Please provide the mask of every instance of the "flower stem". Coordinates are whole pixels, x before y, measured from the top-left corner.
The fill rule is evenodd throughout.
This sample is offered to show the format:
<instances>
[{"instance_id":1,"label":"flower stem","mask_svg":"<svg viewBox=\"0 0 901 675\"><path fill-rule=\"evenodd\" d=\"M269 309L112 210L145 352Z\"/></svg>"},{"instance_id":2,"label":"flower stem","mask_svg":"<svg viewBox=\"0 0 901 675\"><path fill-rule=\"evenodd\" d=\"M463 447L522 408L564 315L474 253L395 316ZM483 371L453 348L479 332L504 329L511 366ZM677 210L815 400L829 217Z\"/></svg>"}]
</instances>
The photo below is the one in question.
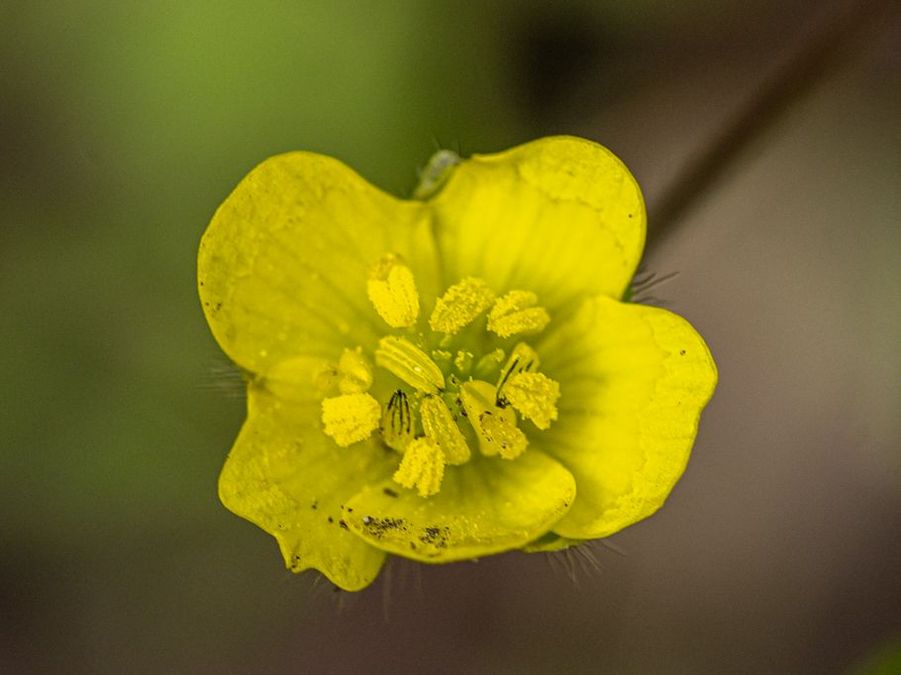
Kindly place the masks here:
<instances>
[{"instance_id":1,"label":"flower stem","mask_svg":"<svg viewBox=\"0 0 901 675\"><path fill-rule=\"evenodd\" d=\"M767 81L760 86L744 108L724 124L719 132L689 160L670 185L649 207L648 251L655 249L685 220L685 216L716 183L747 146L765 134L792 106L800 101L827 77L858 54L878 30L890 24L888 16L899 7L890 0L863 0L839 11L819 31L813 31L796 54L792 57Z\"/></svg>"}]
</instances>

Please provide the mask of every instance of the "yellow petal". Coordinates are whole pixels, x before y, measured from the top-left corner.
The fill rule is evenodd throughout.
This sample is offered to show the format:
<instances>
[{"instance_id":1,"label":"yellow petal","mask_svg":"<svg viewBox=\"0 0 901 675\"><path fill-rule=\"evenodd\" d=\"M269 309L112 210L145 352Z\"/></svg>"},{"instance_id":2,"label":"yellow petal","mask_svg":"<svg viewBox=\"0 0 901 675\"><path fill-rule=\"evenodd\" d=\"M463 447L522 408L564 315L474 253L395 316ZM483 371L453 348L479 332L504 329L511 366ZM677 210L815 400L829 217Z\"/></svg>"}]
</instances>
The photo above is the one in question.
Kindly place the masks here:
<instances>
[{"instance_id":1,"label":"yellow petal","mask_svg":"<svg viewBox=\"0 0 901 675\"><path fill-rule=\"evenodd\" d=\"M564 537L587 539L607 536L654 513L663 503L684 470L697 432L700 413L714 392L717 376L715 365L703 338L682 318L663 309L617 302L603 296L587 300L572 318L559 326L554 323L536 347L542 355L544 371L563 384L564 393L559 402L559 420L547 431L535 436L535 443L563 463L576 477L579 494L570 512L553 530Z\"/></svg>"},{"instance_id":2,"label":"yellow petal","mask_svg":"<svg viewBox=\"0 0 901 675\"><path fill-rule=\"evenodd\" d=\"M495 155L477 155L455 167L443 189L431 200L441 255L445 266L445 278L479 277L498 292L517 288L530 289L549 307L559 307L574 296L600 294L621 298L639 262L645 235L645 209L639 187L625 166L607 149L590 141L569 137L552 137L535 141Z\"/></svg>"},{"instance_id":3,"label":"yellow petal","mask_svg":"<svg viewBox=\"0 0 901 675\"><path fill-rule=\"evenodd\" d=\"M400 489L391 481L365 489L347 504L353 510L346 519L350 527L367 542L390 553L426 562L441 563L474 558L524 546L549 530L567 511L575 494L575 484L570 474L560 464L539 452L530 452L511 462L476 457L465 465L448 468L438 493L424 500L414 492Z\"/></svg>"},{"instance_id":4,"label":"yellow petal","mask_svg":"<svg viewBox=\"0 0 901 675\"><path fill-rule=\"evenodd\" d=\"M219 480L220 499L229 510L259 526L277 539L287 567L296 573L308 568L318 569L336 585L346 590L357 590L366 586L376 577L384 561L384 554L368 545L347 529L347 501L366 485L389 478L397 462L372 442L345 449L339 448L319 429L318 406L291 402L278 398L260 386L249 387L248 417L229 455Z\"/></svg>"},{"instance_id":5,"label":"yellow petal","mask_svg":"<svg viewBox=\"0 0 901 675\"><path fill-rule=\"evenodd\" d=\"M243 369L262 374L281 361L301 353L313 356L331 356L349 344L371 345L383 331L384 324L367 298L366 291L370 270L387 252L406 258L421 292L438 295L434 246L425 207L419 202L404 202L381 192L337 160L311 153L297 152L269 158L246 176L218 209L202 239L198 260L198 278L201 300L212 331L223 350Z\"/></svg>"}]
</instances>

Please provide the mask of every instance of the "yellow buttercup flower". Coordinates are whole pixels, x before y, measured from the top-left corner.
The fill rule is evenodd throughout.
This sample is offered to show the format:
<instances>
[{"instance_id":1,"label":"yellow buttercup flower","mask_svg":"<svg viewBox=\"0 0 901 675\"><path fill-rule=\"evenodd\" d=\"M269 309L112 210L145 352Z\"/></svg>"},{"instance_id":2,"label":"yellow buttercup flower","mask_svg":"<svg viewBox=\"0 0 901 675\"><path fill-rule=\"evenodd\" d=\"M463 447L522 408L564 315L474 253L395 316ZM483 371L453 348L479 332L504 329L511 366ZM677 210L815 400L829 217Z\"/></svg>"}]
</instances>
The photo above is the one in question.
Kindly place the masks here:
<instances>
[{"instance_id":1,"label":"yellow buttercup flower","mask_svg":"<svg viewBox=\"0 0 901 675\"><path fill-rule=\"evenodd\" d=\"M684 319L664 310L622 301L642 253L646 215L639 187L624 165L605 148L583 139L556 136L462 162L444 152L435 157L412 201L383 194L337 160L301 151L270 158L251 172L218 209L201 242L198 265L201 301L212 332L227 355L248 374L248 414L219 479L220 498L229 509L275 536L290 570L318 569L342 589L359 590L374 581L388 553L437 564L513 550L551 551L609 535L654 513L685 469L701 411L715 389L716 369L704 341Z\"/></svg>"}]
</instances>

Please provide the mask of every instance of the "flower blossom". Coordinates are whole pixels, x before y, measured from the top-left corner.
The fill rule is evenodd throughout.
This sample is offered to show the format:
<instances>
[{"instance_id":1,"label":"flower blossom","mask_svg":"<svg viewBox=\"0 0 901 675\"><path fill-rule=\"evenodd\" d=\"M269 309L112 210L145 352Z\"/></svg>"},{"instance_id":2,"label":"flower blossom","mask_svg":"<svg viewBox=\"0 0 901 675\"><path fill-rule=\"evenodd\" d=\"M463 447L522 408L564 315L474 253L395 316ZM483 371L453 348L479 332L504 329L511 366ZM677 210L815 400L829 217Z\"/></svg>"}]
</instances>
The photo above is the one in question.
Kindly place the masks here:
<instances>
[{"instance_id":1,"label":"flower blossom","mask_svg":"<svg viewBox=\"0 0 901 675\"><path fill-rule=\"evenodd\" d=\"M717 371L705 342L683 318L664 310L624 301L645 244L645 209L637 181L612 153L592 141L552 136L496 154L460 160L446 152L434 157L413 200L401 200L378 190L336 159L300 151L269 158L245 177L217 211L203 237L198 261L200 294L208 323L222 350L247 374L247 417L223 468L218 488L224 506L273 535L290 570L316 568L343 590L363 589L375 579L388 554L428 563L446 563L513 550L552 551L613 534L657 511L685 469L702 410L714 391Z\"/></svg>"}]
</instances>

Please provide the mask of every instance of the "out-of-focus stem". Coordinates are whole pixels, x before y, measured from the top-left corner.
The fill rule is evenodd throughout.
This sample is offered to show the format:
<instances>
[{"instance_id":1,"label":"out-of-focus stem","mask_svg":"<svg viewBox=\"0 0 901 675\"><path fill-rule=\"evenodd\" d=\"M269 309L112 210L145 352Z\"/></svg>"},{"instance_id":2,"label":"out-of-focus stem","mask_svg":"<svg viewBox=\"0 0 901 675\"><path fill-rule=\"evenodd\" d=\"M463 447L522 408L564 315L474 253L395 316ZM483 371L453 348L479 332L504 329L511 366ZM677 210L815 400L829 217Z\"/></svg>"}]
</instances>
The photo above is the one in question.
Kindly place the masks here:
<instances>
[{"instance_id":1,"label":"out-of-focus stem","mask_svg":"<svg viewBox=\"0 0 901 675\"><path fill-rule=\"evenodd\" d=\"M744 149L771 128L785 112L811 92L817 85L856 55L872 36L886 25L901 4L894 0L863 0L844 7L818 31L814 31L804 42L798 52L754 93L749 102L710 139L676 176L670 186L649 205L648 251L658 247L685 220L685 216L699 199L715 185L724 172L737 158Z\"/></svg>"}]
</instances>

